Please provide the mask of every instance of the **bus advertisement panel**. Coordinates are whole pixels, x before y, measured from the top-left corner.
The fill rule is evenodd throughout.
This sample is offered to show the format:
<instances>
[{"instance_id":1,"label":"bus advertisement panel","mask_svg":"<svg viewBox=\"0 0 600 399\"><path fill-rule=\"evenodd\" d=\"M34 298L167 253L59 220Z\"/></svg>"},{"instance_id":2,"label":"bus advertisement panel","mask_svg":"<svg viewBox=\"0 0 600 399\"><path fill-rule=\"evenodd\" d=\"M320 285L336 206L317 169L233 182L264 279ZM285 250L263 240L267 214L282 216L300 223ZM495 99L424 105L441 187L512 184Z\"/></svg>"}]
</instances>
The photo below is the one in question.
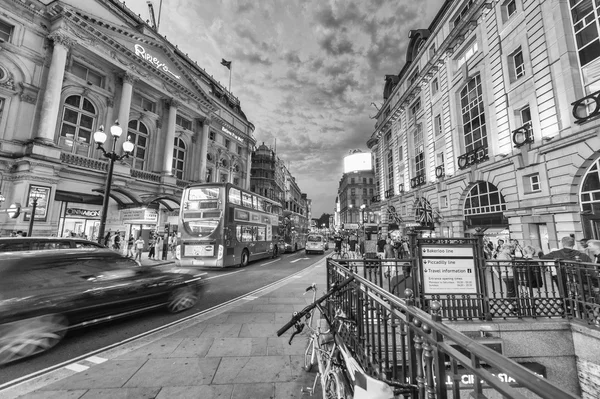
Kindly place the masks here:
<instances>
[{"instance_id":1,"label":"bus advertisement panel","mask_svg":"<svg viewBox=\"0 0 600 399\"><path fill-rule=\"evenodd\" d=\"M180 246L178 263L182 266L222 267L237 266L245 266L251 261L274 256L274 243L279 235L278 219L281 209L279 204L259 195L236 187L229 183L202 183L188 186L183 191L179 218Z\"/></svg>"},{"instance_id":2,"label":"bus advertisement panel","mask_svg":"<svg viewBox=\"0 0 600 399\"><path fill-rule=\"evenodd\" d=\"M308 231L309 230L308 219L306 216L290 211L284 211L282 221L280 224L283 230L283 236L286 252L294 252L305 248Z\"/></svg>"}]
</instances>

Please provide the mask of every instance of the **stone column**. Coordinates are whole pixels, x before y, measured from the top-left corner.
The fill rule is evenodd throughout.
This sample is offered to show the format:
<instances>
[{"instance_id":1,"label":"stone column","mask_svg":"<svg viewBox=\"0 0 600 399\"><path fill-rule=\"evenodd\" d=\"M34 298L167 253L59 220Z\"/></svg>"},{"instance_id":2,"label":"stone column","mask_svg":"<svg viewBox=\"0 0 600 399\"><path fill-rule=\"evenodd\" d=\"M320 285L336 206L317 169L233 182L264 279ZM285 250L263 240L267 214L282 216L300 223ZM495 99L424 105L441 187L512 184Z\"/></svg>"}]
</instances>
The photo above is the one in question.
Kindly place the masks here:
<instances>
[{"instance_id":1,"label":"stone column","mask_svg":"<svg viewBox=\"0 0 600 399\"><path fill-rule=\"evenodd\" d=\"M132 98L133 86L139 79L137 76L128 71L127 71L122 75L123 84L119 106L118 115L118 120L120 125L123 130L123 133L119 139L116 146L116 150L119 151L122 149L122 145L127 139L127 135L131 103Z\"/></svg>"},{"instance_id":2,"label":"stone column","mask_svg":"<svg viewBox=\"0 0 600 399\"><path fill-rule=\"evenodd\" d=\"M210 131L210 125L212 121L211 115L209 115L204 119L203 124L201 138L200 161L200 182L206 182L207 164L207 158L208 146Z\"/></svg>"},{"instance_id":3,"label":"stone column","mask_svg":"<svg viewBox=\"0 0 600 399\"><path fill-rule=\"evenodd\" d=\"M180 104L177 100L173 99L166 101L169 109L166 133L165 137L164 148L163 160L162 175L172 175L172 167L173 155L175 132L176 122L177 108Z\"/></svg>"},{"instance_id":4,"label":"stone column","mask_svg":"<svg viewBox=\"0 0 600 399\"><path fill-rule=\"evenodd\" d=\"M56 126L59 113L61 93L63 82L68 50L76 42L62 32L56 31L47 36L54 44L48 76L40 114L40 119L38 132L35 140L45 144L53 144L55 139Z\"/></svg>"}]
</instances>

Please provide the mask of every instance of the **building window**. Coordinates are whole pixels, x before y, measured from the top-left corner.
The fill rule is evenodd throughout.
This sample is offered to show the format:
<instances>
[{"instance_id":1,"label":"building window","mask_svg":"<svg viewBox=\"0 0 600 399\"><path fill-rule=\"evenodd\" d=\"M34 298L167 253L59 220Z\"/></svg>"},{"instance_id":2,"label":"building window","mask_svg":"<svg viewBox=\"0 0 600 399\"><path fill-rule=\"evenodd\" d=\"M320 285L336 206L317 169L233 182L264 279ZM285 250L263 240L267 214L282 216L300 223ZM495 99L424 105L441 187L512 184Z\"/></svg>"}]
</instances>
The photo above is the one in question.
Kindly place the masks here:
<instances>
[{"instance_id":1,"label":"building window","mask_svg":"<svg viewBox=\"0 0 600 399\"><path fill-rule=\"evenodd\" d=\"M355 188L351 188L351 195L353 198L356 194L356 192Z\"/></svg>"},{"instance_id":2,"label":"building window","mask_svg":"<svg viewBox=\"0 0 600 399\"><path fill-rule=\"evenodd\" d=\"M150 99L146 98L141 95L137 93L134 93L132 97L132 103L142 108L144 111L149 112L156 113L156 103Z\"/></svg>"},{"instance_id":3,"label":"building window","mask_svg":"<svg viewBox=\"0 0 600 399\"><path fill-rule=\"evenodd\" d=\"M413 73L409 79L409 86L413 84L417 79L419 75L419 71L417 67L417 70ZM425 42L420 42L423 43Z\"/></svg>"},{"instance_id":4,"label":"building window","mask_svg":"<svg viewBox=\"0 0 600 399\"><path fill-rule=\"evenodd\" d=\"M431 94L432 96L436 94L439 90L439 83L437 78L434 78L431 84Z\"/></svg>"},{"instance_id":5,"label":"building window","mask_svg":"<svg viewBox=\"0 0 600 399\"><path fill-rule=\"evenodd\" d=\"M398 149L398 159L399 161L403 161L403 146L399 146Z\"/></svg>"},{"instance_id":6,"label":"building window","mask_svg":"<svg viewBox=\"0 0 600 399\"><path fill-rule=\"evenodd\" d=\"M507 17L509 18L514 14L515 14L517 9L516 4L516 0L509 0L505 5Z\"/></svg>"},{"instance_id":7,"label":"building window","mask_svg":"<svg viewBox=\"0 0 600 399\"><path fill-rule=\"evenodd\" d=\"M392 135L391 131L388 131L385 135L384 140L386 145L390 145L389 144L391 141Z\"/></svg>"},{"instance_id":8,"label":"building window","mask_svg":"<svg viewBox=\"0 0 600 399\"><path fill-rule=\"evenodd\" d=\"M227 150L231 149L230 148L230 143L231 143L229 139L225 139L224 141L224 145Z\"/></svg>"},{"instance_id":9,"label":"building window","mask_svg":"<svg viewBox=\"0 0 600 399\"><path fill-rule=\"evenodd\" d=\"M459 68L466 62L476 54L478 50L478 45L477 41L474 41L461 55L458 59L457 61L457 65Z\"/></svg>"},{"instance_id":10,"label":"building window","mask_svg":"<svg viewBox=\"0 0 600 399\"><path fill-rule=\"evenodd\" d=\"M579 1L575 0L571 0L571 15L575 36L575 43L577 47L580 63L583 66L600 57L600 41L598 33L600 26L600 9L592 4L592 0L585 0Z\"/></svg>"},{"instance_id":11,"label":"building window","mask_svg":"<svg viewBox=\"0 0 600 399\"><path fill-rule=\"evenodd\" d=\"M5 42L9 42L13 32L14 26L10 25L5 22L0 20L0 40Z\"/></svg>"},{"instance_id":12,"label":"building window","mask_svg":"<svg viewBox=\"0 0 600 399\"><path fill-rule=\"evenodd\" d=\"M393 153L390 149L387 154L387 188L388 190L393 189L394 185L394 172Z\"/></svg>"},{"instance_id":13,"label":"building window","mask_svg":"<svg viewBox=\"0 0 600 399\"><path fill-rule=\"evenodd\" d=\"M87 67L77 62L73 62L71 69L71 72L76 76L86 81L87 82L100 87L103 87L104 79L103 75L91 70Z\"/></svg>"},{"instance_id":14,"label":"building window","mask_svg":"<svg viewBox=\"0 0 600 399\"><path fill-rule=\"evenodd\" d=\"M192 122L189 120L179 115L176 115L176 125L177 125L187 130L192 130Z\"/></svg>"},{"instance_id":15,"label":"building window","mask_svg":"<svg viewBox=\"0 0 600 399\"><path fill-rule=\"evenodd\" d=\"M371 197L374 193L374 192L373 188L370 188L369 191L369 195L371 195Z\"/></svg>"},{"instance_id":16,"label":"building window","mask_svg":"<svg viewBox=\"0 0 600 399\"><path fill-rule=\"evenodd\" d=\"M532 121L531 115L531 111L529 106L527 106L519 110L519 114L521 121L521 126L523 126L528 123L531 124L531 119Z\"/></svg>"},{"instance_id":17,"label":"building window","mask_svg":"<svg viewBox=\"0 0 600 399\"><path fill-rule=\"evenodd\" d=\"M527 178L529 185L528 189L529 188L528 192L534 192L541 191L541 185L540 180L539 173L538 173L531 175L527 176Z\"/></svg>"},{"instance_id":18,"label":"building window","mask_svg":"<svg viewBox=\"0 0 600 399\"><path fill-rule=\"evenodd\" d=\"M414 132L413 144L415 149L414 162L414 177L420 176L424 175L425 171L424 143L424 139L423 134L422 125L418 124Z\"/></svg>"},{"instance_id":19,"label":"building window","mask_svg":"<svg viewBox=\"0 0 600 399\"><path fill-rule=\"evenodd\" d=\"M455 17L454 16L453 23L453 27L455 27L465 18L474 2L474 0L469 0L467 3Z\"/></svg>"},{"instance_id":20,"label":"building window","mask_svg":"<svg viewBox=\"0 0 600 399\"><path fill-rule=\"evenodd\" d=\"M73 95L66 98L63 108L62 117L59 140L59 145L63 150L85 156L90 156L90 150L93 146L92 139L92 130L94 129L97 116L97 112L95 107L87 98L77 95Z\"/></svg>"},{"instance_id":21,"label":"building window","mask_svg":"<svg viewBox=\"0 0 600 399\"><path fill-rule=\"evenodd\" d=\"M241 155L242 153L242 147L240 145L236 145L237 149L237 151L236 151L238 155Z\"/></svg>"},{"instance_id":22,"label":"building window","mask_svg":"<svg viewBox=\"0 0 600 399\"><path fill-rule=\"evenodd\" d=\"M442 134L443 132L441 115L439 114L434 117L434 125L435 135L438 136Z\"/></svg>"},{"instance_id":23,"label":"building window","mask_svg":"<svg viewBox=\"0 0 600 399\"><path fill-rule=\"evenodd\" d=\"M355 184L355 178L351 178L350 184Z\"/></svg>"},{"instance_id":24,"label":"building window","mask_svg":"<svg viewBox=\"0 0 600 399\"><path fill-rule=\"evenodd\" d=\"M597 159L590 168L589 168L584 177L580 189L580 196L581 210L584 212L598 215L600 208L600 159Z\"/></svg>"},{"instance_id":25,"label":"building window","mask_svg":"<svg viewBox=\"0 0 600 399\"><path fill-rule=\"evenodd\" d=\"M402 205L401 208L401 214L402 216L406 216L407 214L407 207L406 205Z\"/></svg>"},{"instance_id":26,"label":"building window","mask_svg":"<svg viewBox=\"0 0 600 399\"><path fill-rule=\"evenodd\" d=\"M474 185L465 198L464 215L470 215L485 214L501 212L506 210L506 204L502 195L497 187L487 182L481 181Z\"/></svg>"},{"instance_id":27,"label":"building window","mask_svg":"<svg viewBox=\"0 0 600 399\"><path fill-rule=\"evenodd\" d=\"M363 178L363 184L367 184L367 178Z\"/></svg>"},{"instance_id":28,"label":"building window","mask_svg":"<svg viewBox=\"0 0 600 399\"><path fill-rule=\"evenodd\" d=\"M363 188L363 195L365 198L368 194L367 193L367 189L365 188Z\"/></svg>"},{"instance_id":29,"label":"building window","mask_svg":"<svg viewBox=\"0 0 600 399\"><path fill-rule=\"evenodd\" d=\"M524 76L525 76L525 66L522 49L520 48L509 56L509 62L510 70L512 71L511 75L511 81L517 80Z\"/></svg>"},{"instance_id":30,"label":"building window","mask_svg":"<svg viewBox=\"0 0 600 399\"><path fill-rule=\"evenodd\" d=\"M233 179L233 183L235 186L239 186L240 179L237 177L236 177ZM266 192L266 188L265 191L265 197L267 193Z\"/></svg>"},{"instance_id":31,"label":"building window","mask_svg":"<svg viewBox=\"0 0 600 399\"><path fill-rule=\"evenodd\" d=\"M461 102L461 108L465 150L468 152L480 147L488 148L484 106L482 95L481 79L479 74L466 84L460 92Z\"/></svg>"},{"instance_id":32,"label":"building window","mask_svg":"<svg viewBox=\"0 0 600 399\"><path fill-rule=\"evenodd\" d=\"M410 116L415 119L417 114L421 108L421 104L420 99L417 99L410 108Z\"/></svg>"},{"instance_id":33,"label":"building window","mask_svg":"<svg viewBox=\"0 0 600 399\"><path fill-rule=\"evenodd\" d=\"M132 169L144 170L144 165L146 153L148 146L148 137L149 133L146 125L138 120L131 120L128 125L128 136L130 137L130 141L134 144L134 150L130 157Z\"/></svg>"},{"instance_id":34,"label":"building window","mask_svg":"<svg viewBox=\"0 0 600 399\"><path fill-rule=\"evenodd\" d=\"M186 146L184 141L181 138L177 137L174 140L174 144L172 166L172 172L175 177L179 179L183 179L184 171L184 167L186 151Z\"/></svg>"},{"instance_id":35,"label":"building window","mask_svg":"<svg viewBox=\"0 0 600 399\"><path fill-rule=\"evenodd\" d=\"M369 178L369 184L373 184L373 178Z\"/></svg>"},{"instance_id":36,"label":"building window","mask_svg":"<svg viewBox=\"0 0 600 399\"><path fill-rule=\"evenodd\" d=\"M443 208L448 208L448 196L444 195L440 197L440 208L445 209Z\"/></svg>"},{"instance_id":37,"label":"building window","mask_svg":"<svg viewBox=\"0 0 600 399\"><path fill-rule=\"evenodd\" d=\"M431 47L429 49L429 57L432 58L435 56L436 48L436 46L434 42Z\"/></svg>"},{"instance_id":38,"label":"building window","mask_svg":"<svg viewBox=\"0 0 600 399\"><path fill-rule=\"evenodd\" d=\"M212 131L210 131L209 134L209 138L211 141L215 141L216 139L216 133Z\"/></svg>"},{"instance_id":39,"label":"building window","mask_svg":"<svg viewBox=\"0 0 600 399\"><path fill-rule=\"evenodd\" d=\"M445 153L441 152L436 155L436 166L441 168L441 175L444 175L445 171L444 160L444 154Z\"/></svg>"}]
</instances>

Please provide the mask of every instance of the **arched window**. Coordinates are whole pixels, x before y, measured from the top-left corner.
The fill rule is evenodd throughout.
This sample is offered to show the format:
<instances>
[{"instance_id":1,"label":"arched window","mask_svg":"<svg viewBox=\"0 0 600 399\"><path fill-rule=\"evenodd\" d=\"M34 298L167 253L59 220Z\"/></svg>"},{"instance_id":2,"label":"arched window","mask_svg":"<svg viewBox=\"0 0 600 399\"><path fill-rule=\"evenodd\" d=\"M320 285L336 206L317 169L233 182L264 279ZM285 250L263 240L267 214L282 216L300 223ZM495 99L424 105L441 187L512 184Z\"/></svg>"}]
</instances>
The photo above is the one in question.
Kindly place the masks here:
<instances>
[{"instance_id":1,"label":"arched window","mask_svg":"<svg viewBox=\"0 0 600 399\"><path fill-rule=\"evenodd\" d=\"M484 105L482 94L481 77L478 75L468 82L463 88L460 93L461 103L461 109L463 128L465 152L468 152L480 147L488 148L488 146Z\"/></svg>"},{"instance_id":2,"label":"arched window","mask_svg":"<svg viewBox=\"0 0 600 399\"><path fill-rule=\"evenodd\" d=\"M176 137L174 141L173 157L172 164L172 172L175 177L179 179L183 179L184 169L186 150L186 146L184 141L180 138Z\"/></svg>"},{"instance_id":3,"label":"arched window","mask_svg":"<svg viewBox=\"0 0 600 399\"><path fill-rule=\"evenodd\" d=\"M66 98L63 108L59 140L59 145L63 150L85 156L89 156L91 148L93 147L92 138L92 134L97 117L97 112L95 107L89 100L82 96L78 95L73 95Z\"/></svg>"},{"instance_id":4,"label":"arched window","mask_svg":"<svg viewBox=\"0 0 600 399\"><path fill-rule=\"evenodd\" d=\"M581 209L583 212L595 214L600 214L600 159L595 161L593 165L588 170L584 176L580 190L580 197Z\"/></svg>"},{"instance_id":5,"label":"arched window","mask_svg":"<svg viewBox=\"0 0 600 399\"><path fill-rule=\"evenodd\" d=\"M465 216L481 214L488 214L506 211L506 204L504 199L498 188L494 185L488 182L480 181L470 189L465 200L464 211Z\"/></svg>"},{"instance_id":6,"label":"arched window","mask_svg":"<svg viewBox=\"0 0 600 399\"><path fill-rule=\"evenodd\" d=\"M148 134L149 134L147 126L142 122L138 120L131 120L128 125L128 131L127 133L131 141L134 145L134 150L130 157L132 168L135 169L143 170L144 168L145 159L148 146Z\"/></svg>"}]
</instances>

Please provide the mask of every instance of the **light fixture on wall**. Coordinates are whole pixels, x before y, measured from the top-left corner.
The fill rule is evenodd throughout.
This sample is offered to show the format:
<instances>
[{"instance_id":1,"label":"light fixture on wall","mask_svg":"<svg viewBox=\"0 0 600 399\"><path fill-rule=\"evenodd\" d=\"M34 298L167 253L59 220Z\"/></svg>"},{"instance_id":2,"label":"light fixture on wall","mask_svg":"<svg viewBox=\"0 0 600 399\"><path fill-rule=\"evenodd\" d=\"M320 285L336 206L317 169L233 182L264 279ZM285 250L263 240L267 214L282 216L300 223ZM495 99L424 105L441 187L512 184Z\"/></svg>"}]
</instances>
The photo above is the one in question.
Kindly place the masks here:
<instances>
[{"instance_id":1,"label":"light fixture on wall","mask_svg":"<svg viewBox=\"0 0 600 399\"><path fill-rule=\"evenodd\" d=\"M553 136L545 136L541 139L543 139L543 141L550 141L555 137Z\"/></svg>"}]
</instances>

